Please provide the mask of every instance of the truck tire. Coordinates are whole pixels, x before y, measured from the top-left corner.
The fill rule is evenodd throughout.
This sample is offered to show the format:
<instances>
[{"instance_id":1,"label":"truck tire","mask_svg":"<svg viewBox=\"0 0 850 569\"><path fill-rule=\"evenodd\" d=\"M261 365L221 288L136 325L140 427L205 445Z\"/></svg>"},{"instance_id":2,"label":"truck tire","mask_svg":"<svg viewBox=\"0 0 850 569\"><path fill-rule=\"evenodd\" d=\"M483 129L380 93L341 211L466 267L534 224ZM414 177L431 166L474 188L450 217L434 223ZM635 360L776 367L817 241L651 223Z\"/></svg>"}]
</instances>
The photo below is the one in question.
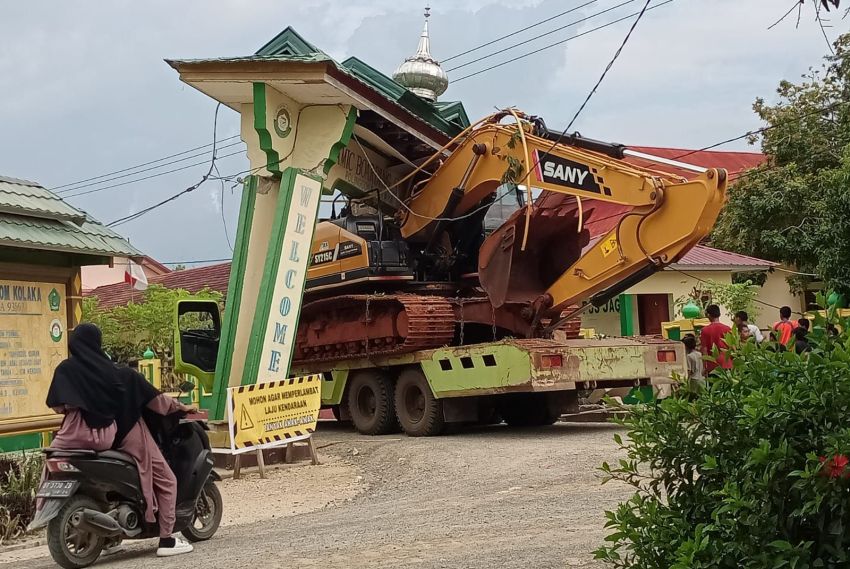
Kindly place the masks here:
<instances>
[{"instance_id":1,"label":"truck tire","mask_svg":"<svg viewBox=\"0 0 850 569\"><path fill-rule=\"evenodd\" d=\"M441 434L444 430L445 425L442 401L435 398L431 389L423 373L417 369L406 369L400 374L395 391L395 406L399 424L407 435L416 437L421 436L435 436Z\"/></svg>"},{"instance_id":2,"label":"truck tire","mask_svg":"<svg viewBox=\"0 0 850 569\"><path fill-rule=\"evenodd\" d=\"M355 429L359 432L366 435L378 435L392 433L397 427L394 400L394 392L392 380L380 371L374 370L358 372L351 377L348 392L348 406Z\"/></svg>"},{"instance_id":3,"label":"truck tire","mask_svg":"<svg viewBox=\"0 0 850 569\"><path fill-rule=\"evenodd\" d=\"M500 413L507 424L513 427L523 427L546 426L554 424L559 419L559 413L551 411L545 393L525 393L509 396L500 407Z\"/></svg>"}]
</instances>

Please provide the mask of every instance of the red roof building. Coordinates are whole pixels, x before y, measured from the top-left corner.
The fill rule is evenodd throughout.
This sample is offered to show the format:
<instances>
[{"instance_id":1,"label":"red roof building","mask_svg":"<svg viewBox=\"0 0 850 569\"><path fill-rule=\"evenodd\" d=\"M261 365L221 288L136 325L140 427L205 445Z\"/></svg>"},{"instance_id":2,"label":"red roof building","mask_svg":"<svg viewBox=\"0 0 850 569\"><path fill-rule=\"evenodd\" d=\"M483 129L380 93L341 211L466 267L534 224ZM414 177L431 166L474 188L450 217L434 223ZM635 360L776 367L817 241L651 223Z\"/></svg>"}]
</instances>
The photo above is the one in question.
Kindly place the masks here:
<instances>
[{"instance_id":1,"label":"red roof building","mask_svg":"<svg viewBox=\"0 0 850 569\"><path fill-rule=\"evenodd\" d=\"M226 294L230 272L230 262L220 264L175 271L149 277L148 281L149 285L158 284L167 288L178 289L183 289L191 293L195 293L207 288ZM125 305L132 301L139 302L143 299L143 293L134 289L127 283L121 282L99 287L84 294L88 296L97 296L101 308L109 308Z\"/></svg>"}]
</instances>

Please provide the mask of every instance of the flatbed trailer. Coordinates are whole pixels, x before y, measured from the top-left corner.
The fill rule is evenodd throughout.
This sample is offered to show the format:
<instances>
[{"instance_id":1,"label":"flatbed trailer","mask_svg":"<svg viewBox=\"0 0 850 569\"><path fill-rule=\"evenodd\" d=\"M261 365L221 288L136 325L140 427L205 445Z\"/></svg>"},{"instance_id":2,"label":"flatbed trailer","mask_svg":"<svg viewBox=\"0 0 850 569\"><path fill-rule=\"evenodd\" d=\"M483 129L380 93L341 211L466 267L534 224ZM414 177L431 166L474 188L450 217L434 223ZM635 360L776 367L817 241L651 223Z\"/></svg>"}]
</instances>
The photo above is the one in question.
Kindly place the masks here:
<instances>
[{"instance_id":1,"label":"flatbed trailer","mask_svg":"<svg viewBox=\"0 0 850 569\"><path fill-rule=\"evenodd\" d=\"M323 373L322 406L333 410L338 419L351 422L363 434L384 434L401 429L411 436L437 435L443 432L448 423L490 424L504 421L513 426L549 425L563 414L578 411L579 392L602 389L642 387L673 383L673 374L686 375L686 364L683 344L656 337L603 338L601 339L509 339L481 344L425 350L389 357L379 356L292 367L291 374Z\"/></svg>"}]
</instances>

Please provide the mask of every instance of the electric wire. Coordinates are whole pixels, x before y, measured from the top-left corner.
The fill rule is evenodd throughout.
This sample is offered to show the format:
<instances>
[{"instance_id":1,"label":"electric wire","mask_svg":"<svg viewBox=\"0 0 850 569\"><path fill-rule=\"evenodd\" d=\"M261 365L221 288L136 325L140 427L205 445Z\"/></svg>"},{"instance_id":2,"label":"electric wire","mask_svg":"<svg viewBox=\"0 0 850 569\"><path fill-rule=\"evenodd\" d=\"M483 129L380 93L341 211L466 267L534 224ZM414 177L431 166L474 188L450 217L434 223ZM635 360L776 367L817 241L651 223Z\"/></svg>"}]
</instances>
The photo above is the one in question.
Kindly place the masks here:
<instances>
[{"instance_id":1,"label":"electric wire","mask_svg":"<svg viewBox=\"0 0 850 569\"><path fill-rule=\"evenodd\" d=\"M214 144L210 143L196 147L180 152L169 155L158 159L128 167L89 178L68 183L50 188L50 191L56 191L60 189L107 177L116 174L125 172L153 164L209 147ZM220 143L226 142L235 138L239 138L239 135L236 135L216 141Z\"/></svg>"},{"instance_id":2,"label":"electric wire","mask_svg":"<svg viewBox=\"0 0 850 569\"><path fill-rule=\"evenodd\" d=\"M202 185L209 178L213 171L217 157L216 152L216 144L217 124L218 114L222 104L220 101L215 107L213 127L213 139L212 154L209 168L205 175L195 184L190 186L166 199L132 214L115 220L107 224L107 227L116 227L134 220L159 207L176 199L185 194L193 191Z\"/></svg>"},{"instance_id":3,"label":"electric wire","mask_svg":"<svg viewBox=\"0 0 850 569\"><path fill-rule=\"evenodd\" d=\"M449 61L468 54L474 52L508 38L514 36L565 15L571 13L598 1L599 0L590 0L590 1L540 21L487 42L467 50L444 59L440 62L445 63Z\"/></svg>"},{"instance_id":4,"label":"electric wire","mask_svg":"<svg viewBox=\"0 0 850 569\"><path fill-rule=\"evenodd\" d=\"M497 51L494 51L465 63L444 70L448 73L479 62L524 45L528 43L555 33L605 14L628 4L635 2L637 0L626 0L618 4L608 8L574 21L549 31L527 39Z\"/></svg>"},{"instance_id":5,"label":"electric wire","mask_svg":"<svg viewBox=\"0 0 850 569\"><path fill-rule=\"evenodd\" d=\"M600 76L596 83L593 87L560 136L557 141L559 141L573 125L585 108L591 99L622 52L629 40L637 25L647 10L652 0L647 0L642 9L626 34L622 42Z\"/></svg>"},{"instance_id":6,"label":"electric wire","mask_svg":"<svg viewBox=\"0 0 850 569\"><path fill-rule=\"evenodd\" d=\"M225 188L225 184L223 179L219 178L221 192L219 206L224 233L227 244L232 253L234 250L232 242L229 233L225 216L224 210ZM213 168L217 176L221 176L217 166L213 164Z\"/></svg>"},{"instance_id":7,"label":"electric wire","mask_svg":"<svg viewBox=\"0 0 850 569\"><path fill-rule=\"evenodd\" d=\"M78 191L88 187L95 186L108 182L134 176L175 164L194 158L207 155L208 151L198 153L173 161L163 163L153 167L147 168L117 176L105 178L98 181L79 185L54 192L60 195ZM218 149L221 150L243 144L242 140L226 145L222 146ZM202 163L208 163L205 159Z\"/></svg>"},{"instance_id":8,"label":"electric wire","mask_svg":"<svg viewBox=\"0 0 850 569\"><path fill-rule=\"evenodd\" d=\"M110 189L124 186L151 179L173 173L189 169L198 166L208 164L209 160L204 160L177 168L157 173L137 179L83 191L62 196L64 198L72 198L99 192ZM244 149L219 156L216 159L221 159L246 153Z\"/></svg>"},{"instance_id":9,"label":"electric wire","mask_svg":"<svg viewBox=\"0 0 850 569\"><path fill-rule=\"evenodd\" d=\"M452 80L453 84L484 73L549 49L563 44L578 38L614 25L642 13L636 12L585 31L565 39L542 47L488 67ZM661 7L672 2L674 0L666 0L644 10L649 11Z\"/></svg>"}]
</instances>

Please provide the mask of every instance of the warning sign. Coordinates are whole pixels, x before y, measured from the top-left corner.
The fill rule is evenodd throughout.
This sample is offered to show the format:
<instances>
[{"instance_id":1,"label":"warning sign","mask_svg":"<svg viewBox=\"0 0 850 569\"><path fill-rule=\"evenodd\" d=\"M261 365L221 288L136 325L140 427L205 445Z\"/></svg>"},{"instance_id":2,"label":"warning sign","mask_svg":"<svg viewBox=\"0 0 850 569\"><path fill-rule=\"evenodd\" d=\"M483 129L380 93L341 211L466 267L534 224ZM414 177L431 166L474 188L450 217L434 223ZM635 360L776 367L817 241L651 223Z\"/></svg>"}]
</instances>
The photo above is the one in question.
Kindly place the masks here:
<instances>
[{"instance_id":1,"label":"warning sign","mask_svg":"<svg viewBox=\"0 0 850 569\"><path fill-rule=\"evenodd\" d=\"M278 446L309 437L316 427L320 405L321 375L311 375L278 381L228 388L227 395L228 420L230 429L231 451L235 454L257 449Z\"/></svg>"}]
</instances>

